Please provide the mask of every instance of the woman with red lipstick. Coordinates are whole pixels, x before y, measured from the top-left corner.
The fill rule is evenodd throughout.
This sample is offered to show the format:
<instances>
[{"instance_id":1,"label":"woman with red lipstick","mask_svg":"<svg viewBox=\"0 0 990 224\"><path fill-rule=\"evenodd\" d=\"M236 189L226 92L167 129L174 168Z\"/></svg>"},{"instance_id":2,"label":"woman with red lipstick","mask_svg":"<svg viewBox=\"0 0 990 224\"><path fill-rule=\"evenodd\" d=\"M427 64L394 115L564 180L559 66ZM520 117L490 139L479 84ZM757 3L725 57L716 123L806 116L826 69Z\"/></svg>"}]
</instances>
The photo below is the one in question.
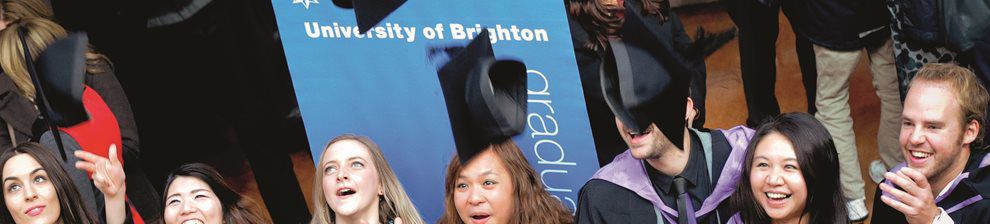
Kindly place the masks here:
<instances>
[{"instance_id":1,"label":"woman with red lipstick","mask_svg":"<svg viewBox=\"0 0 990 224\"><path fill-rule=\"evenodd\" d=\"M813 116L803 113L787 113L769 120L758 129L747 151L741 180L737 189L730 199L733 207L739 210L738 214L730 219L730 223L801 223L822 224L849 223L843 194L840 186L837 153L828 131Z\"/></svg>"},{"instance_id":2,"label":"woman with red lipstick","mask_svg":"<svg viewBox=\"0 0 990 224\"><path fill-rule=\"evenodd\" d=\"M117 224L127 222L124 197L125 188L123 167L117 159L108 159L83 151L77 151L75 155L82 160L75 165L79 168L92 173L94 184L104 195L106 203L106 220L100 221L97 215L84 208L80 193L52 150L48 149L37 143L29 142L9 150L0 155L0 164L2 168L3 192L0 196L5 204L0 210L0 223L77 223L84 224L107 223ZM109 153L116 153L116 148L112 145Z\"/></svg>"},{"instance_id":3,"label":"woman with red lipstick","mask_svg":"<svg viewBox=\"0 0 990 224\"><path fill-rule=\"evenodd\" d=\"M250 199L237 193L225 183L223 177L211 166L200 163L191 163L180 166L169 175L166 182L164 212L163 219L166 224L255 224L272 223L266 219L257 211L260 207Z\"/></svg>"},{"instance_id":4,"label":"woman with red lipstick","mask_svg":"<svg viewBox=\"0 0 990 224\"><path fill-rule=\"evenodd\" d=\"M314 181L313 204L314 212L311 224L385 223L390 224L425 224L400 183L397 177L386 161L381 151L375 143L366 137L346 134L335 138L328 143L318 163L315 176L319 181Z\"/></svg>"}]
</instances>

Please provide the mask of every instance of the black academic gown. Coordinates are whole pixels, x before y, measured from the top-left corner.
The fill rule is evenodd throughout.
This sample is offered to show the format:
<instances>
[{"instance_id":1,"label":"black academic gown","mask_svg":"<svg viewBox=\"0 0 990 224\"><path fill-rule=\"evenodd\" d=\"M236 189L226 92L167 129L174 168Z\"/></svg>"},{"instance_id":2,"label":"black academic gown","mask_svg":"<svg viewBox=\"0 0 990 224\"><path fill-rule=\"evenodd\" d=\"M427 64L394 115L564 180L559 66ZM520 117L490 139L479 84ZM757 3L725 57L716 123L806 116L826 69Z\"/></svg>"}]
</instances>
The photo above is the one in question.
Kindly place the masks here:
<instances>
[{"instance_id":1,"label":"black academic gown","mask_svg":"<svg viewBox=\"0 0 990 224\"><path fill-rule=\"evenodd\" d=\"M576 213L576 224L631 223L667 223L666 219L662 222L653 204L648 200L639 196L633 191L602 179L592 179L585 184L580 191ZM717 172L711 172L713 176L712 186L718 180L732 150L731 146L722 131L711 131L712 151L712 170ZM727 203L722 203L715 212L710 213L698 220L698 223L724 223L732 214ZM692 157L700 156L701 160L691 159L691 163L701 162L701 164L690 164L686 166L700 165L704 174L708 172L699 138L692 132ZM698 186L688 186L695 209L701 207L701 202L711 194L712 189L691 189ZM654 191L658 192L666 205L676 209L676 202L669 198L664 198L664 194L657 186L658 179L653 176L650 181L654 183ZM695 192L701 193L695 196Z\"/></svg>"},{"instance_id":2,"label":"black academic gown","mask_svg":"<svg viewBox=\"0 0 990 224\"><path fill-rule=\"evenodd\" d=\"M979 167L985 158L989 160L986 153L976 153L970 157L967 163L965 171L969 173L969 177L963 180L954 188L950 189L945 198L935 204L945 210L955 223L959 224L974 223L979 223L981 224L990 223L990 166ZM882 193L878 186L876 190L873 210L872 223L906 223L906 219L904 215L880 200Z\"/></svg>"}]
</instances>

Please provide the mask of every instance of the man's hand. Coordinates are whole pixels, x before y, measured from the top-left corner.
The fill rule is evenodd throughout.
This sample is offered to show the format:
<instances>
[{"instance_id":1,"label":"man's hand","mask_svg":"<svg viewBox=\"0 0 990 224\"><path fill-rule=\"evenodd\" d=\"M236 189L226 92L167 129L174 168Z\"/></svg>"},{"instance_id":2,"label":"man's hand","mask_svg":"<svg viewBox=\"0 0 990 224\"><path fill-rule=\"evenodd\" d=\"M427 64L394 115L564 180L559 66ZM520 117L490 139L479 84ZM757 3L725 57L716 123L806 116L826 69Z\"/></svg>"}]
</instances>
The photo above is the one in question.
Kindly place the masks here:
<instances>
[{"instance_id":1,"label":"man's hand","mask_svg":"<svg viewBox=\"0 0 990 224\"><path fill-rule=\"evenodd\" d=\"M930 223L941 213L934 201L934 197L930 186L926 177L916 170L906 167L896 172L887 172L884 176L888 180L902 189L898 189L886 183L882 183L878 186L886 194L881 196L881 201L904 214L908 222L913 224ZM887 195L892 195L894 199Z\"/></svg>"}]
</instances>

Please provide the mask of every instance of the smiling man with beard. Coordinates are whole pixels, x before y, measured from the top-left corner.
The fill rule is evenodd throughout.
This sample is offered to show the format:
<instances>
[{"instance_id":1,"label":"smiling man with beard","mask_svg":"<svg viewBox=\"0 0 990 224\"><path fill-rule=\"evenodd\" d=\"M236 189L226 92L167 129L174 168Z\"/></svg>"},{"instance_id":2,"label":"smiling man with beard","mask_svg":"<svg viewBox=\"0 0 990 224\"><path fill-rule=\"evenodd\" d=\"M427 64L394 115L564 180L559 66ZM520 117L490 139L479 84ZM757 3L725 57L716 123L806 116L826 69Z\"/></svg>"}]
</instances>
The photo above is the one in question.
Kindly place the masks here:
<instances>
[{"instance_id":1,"label":"smiling man with beard","mask_svg":"<svg viewBox=\"0 0 990 224\"><path fill-rule=\"evenodd\" d=\"M911 82L904 105L900 137L901 151L907 161L884 174L886 179L878 186L874 208L873 222L888 223L990 223L990 185L989 170L990 160L981 142L985 120L984 116L990 96L971 71L952 64L928 64L922 68Z\"/></svg>"},{"instance_id":2,"label":"smiling man with beard","mask_svg":"<svg viewBox=\"0 0 990 224\"><path fill-rule=\"evenodd\" d=\"M604 98L616 118L617 130L629 149L597 172L581 190L576 214L578 223L724 223L731 214L727 203L722 203L735 189L745 149L754 132L750 128L738 127L728 130L689 130L688 125L694 117L694 102L689 99L690 73L688 68L678 65L674 56L659 52L671 52L672 45L667 44L647 28L647 18L628 10L619 37L610 39L601 66L601 82Z\"/></svg>"}]
</instances>

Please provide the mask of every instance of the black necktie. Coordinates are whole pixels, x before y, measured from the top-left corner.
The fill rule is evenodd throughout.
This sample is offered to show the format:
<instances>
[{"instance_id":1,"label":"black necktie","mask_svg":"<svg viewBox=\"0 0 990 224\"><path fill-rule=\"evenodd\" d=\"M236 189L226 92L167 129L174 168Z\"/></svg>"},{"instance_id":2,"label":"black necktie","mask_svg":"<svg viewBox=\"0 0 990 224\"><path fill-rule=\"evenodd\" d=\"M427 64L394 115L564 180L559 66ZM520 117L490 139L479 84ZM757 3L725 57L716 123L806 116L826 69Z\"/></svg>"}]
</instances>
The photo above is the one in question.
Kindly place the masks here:
<instances>
[{"instance_id":1,"label":"black necktie","mask_svg":"<svg viewBox=\"0 0 990 224\"><path fill-rule=\"evenodd\" d=\"M678 224L696 224L695 213L692 202L689 197L687 193L687 180L680 176L676 176L673 181L676 192L678 196L676 200L678 213Z\"/></svg>"}]
</instances>

